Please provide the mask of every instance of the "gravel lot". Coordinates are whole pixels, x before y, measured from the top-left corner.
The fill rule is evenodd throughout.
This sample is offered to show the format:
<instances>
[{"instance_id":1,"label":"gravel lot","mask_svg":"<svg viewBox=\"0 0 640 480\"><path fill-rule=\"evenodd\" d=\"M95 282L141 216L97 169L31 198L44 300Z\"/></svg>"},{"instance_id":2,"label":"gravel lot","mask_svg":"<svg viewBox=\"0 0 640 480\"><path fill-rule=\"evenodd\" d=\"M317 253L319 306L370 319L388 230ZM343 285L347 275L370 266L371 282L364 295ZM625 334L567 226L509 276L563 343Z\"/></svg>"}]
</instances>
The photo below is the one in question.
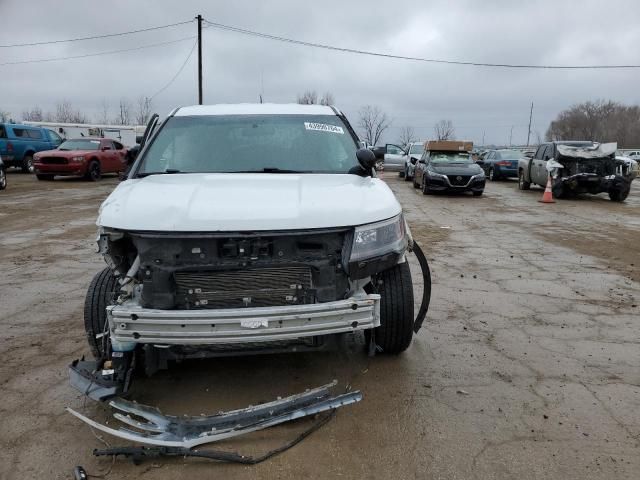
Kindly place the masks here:
<instances>
[{"instance_id":1,"label":"gravel lot","mask_svg":"<svg viewBox=\"0 0 640 480\"><path fill-rule=\"evenodd\" d=\"M194 459L150 462L137 467L119 458L107 479L153 478L368 478L519 479L540 478L583 479L640 478L640 333L640 182L635 182L627 203L615 204L602 195L544 205L537 202L543 191L518 192L514 181L489 183L484 196L424 196L393 174L384 176L403 204L415 237L427 252L434 281L432 305L424 327L407 353L395 358L379 356L370 360L358 349L336 353L284 355L189 362L135 384L133 397L174 414L196 414L246 406L335 380L363 391L364 401L341 409L334 420L293 449L256 467L222 465ZM93 459L91 449L104 446L87 427L63 411L69 405L103 421L108 418L107 411L90 400L86 402L68 385L66 365L87 352L82 323L83 299L90 278L104 265L94 249L96 208L118 182L113 177L94 184L72 179L38 183L33 176L9 172L7 190L0 193L0 349L3 361L0 365L0 479L68 479L78 463L95 475L110 469L111 459ZM253 455L282 444L310 425L307 419L222 443L219 447Z\"/></svg>"}]
</instances>

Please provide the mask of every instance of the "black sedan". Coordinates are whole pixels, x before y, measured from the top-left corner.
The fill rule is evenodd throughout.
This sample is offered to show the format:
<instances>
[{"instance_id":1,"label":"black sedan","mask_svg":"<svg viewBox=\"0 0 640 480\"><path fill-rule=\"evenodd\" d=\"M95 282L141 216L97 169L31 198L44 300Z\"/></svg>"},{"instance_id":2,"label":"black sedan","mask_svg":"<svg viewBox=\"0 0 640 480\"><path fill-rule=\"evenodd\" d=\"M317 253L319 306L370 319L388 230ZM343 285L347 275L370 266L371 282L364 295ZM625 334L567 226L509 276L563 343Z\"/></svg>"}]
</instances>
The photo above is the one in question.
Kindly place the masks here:
<instances>
[{"instance_id":1,"label":"black sedan","mask_svg":"<svg viewBox=\"0 0 640 480\"><path fill-rule=\"evenodd\" d=\"M421 188L425 195L435 192L464 192L471 191L475 197L482 195L485 187L485 174L480 166L474 163L467 152L447 151L426 151L416 166L413 184L415 188Z\"/></svg>"}]
</instances>

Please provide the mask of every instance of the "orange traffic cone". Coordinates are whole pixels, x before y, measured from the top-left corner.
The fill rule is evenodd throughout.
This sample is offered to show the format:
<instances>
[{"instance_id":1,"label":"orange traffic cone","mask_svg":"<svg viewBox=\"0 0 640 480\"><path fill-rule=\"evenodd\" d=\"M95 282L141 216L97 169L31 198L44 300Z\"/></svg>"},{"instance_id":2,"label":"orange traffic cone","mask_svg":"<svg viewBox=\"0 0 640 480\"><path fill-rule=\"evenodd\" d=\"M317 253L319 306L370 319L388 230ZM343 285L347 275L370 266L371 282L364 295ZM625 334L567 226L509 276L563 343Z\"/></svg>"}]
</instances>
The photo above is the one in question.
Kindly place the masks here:
<instances>
[{"instance_id":1,"label":"orange traffic cone","mask_svg":"<svg viewBox=\"0 0 640 480\"><path fill-rule=\"evenodd\" d=\"M555 200L553 199L552 188L552 184L551 175L549 175L547 184L541 200L539 200L539 202L544 203L555 203Z\"/></svg>"}]
</instances>

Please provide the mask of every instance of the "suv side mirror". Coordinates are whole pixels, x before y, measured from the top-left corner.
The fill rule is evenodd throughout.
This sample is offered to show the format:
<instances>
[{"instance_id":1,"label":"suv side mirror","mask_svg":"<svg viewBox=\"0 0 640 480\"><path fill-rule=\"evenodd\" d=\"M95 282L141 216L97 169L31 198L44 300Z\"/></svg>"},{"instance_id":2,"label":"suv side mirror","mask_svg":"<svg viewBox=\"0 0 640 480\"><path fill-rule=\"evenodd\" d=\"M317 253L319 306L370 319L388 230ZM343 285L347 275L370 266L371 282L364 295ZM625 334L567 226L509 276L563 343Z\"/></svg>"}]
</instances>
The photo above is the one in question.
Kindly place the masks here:
<instances>
[{"instance_id":1,"label":"suv side mirror","mask_svg":"<svg viewBox=\"0 0 640 480\"><path fill-rule=\"evenodd\" d=\"M417 163L417 159L412 157L410 160L411 164L414 165Z\"/></svg>"},{"instance_id":2,"label":"suv side mirror","mask_svg":"<svg viewBox=\"0 0 640 480\"><path fill-rule=\"evenodd\" d=\"M426 162L425 159L423 159L421 158L418 162L418 163L423 164L427 163Z\"/></svg>"},{"instance_id":3,"label":"suv side mirror","mask_svg":"<svg viewBox=\"0 0 640 480\"><path fill-rule=\"evenodd\" d=\"M356 156L359 163L364 169L368 171L376 166L376 155L370 150L366 148L357 149Z\"/></svg>"}]
</instances>

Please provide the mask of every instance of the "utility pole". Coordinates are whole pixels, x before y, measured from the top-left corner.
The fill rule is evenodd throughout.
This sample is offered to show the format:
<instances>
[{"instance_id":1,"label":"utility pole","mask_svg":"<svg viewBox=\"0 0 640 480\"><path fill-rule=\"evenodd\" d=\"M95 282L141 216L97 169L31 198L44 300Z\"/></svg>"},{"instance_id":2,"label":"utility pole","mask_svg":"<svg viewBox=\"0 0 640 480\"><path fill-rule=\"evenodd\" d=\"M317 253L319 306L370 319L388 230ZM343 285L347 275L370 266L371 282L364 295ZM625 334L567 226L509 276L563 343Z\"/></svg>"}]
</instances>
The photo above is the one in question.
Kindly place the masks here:
<instances>
[{"instance_id":1,"label":"utility pole","mask_svg":"<svg viewBox=\"0 0 640 480\"><path fill-rule=\"evenodd\" d=\"M509 145L512 146L512 140L513 126L511 126L510 133L509 141Z\"/></svg>"},{"instance_id":2,"label":"utility pole","mask_svg":"<svg viewBox=\"0 0 640 480\"><path fill-rule=\"evenodd\" d=\"M483 129L482 142L482 146L486 145L485 144L485 132Z\"/></svg>"},{"instance_id":3,"label":"utility pole","mask_svg":"<svg viewBox=\"0 0 640 480\"><path fill-rule=\"evenodd\" d=\"M532 101L531 105L529 122L528 131L527 142L527 146L529 146L530 140L531 129L532 117L533 106L533 102Z\"/></svg>"},{"instance_id":4,"label":"utility pole","mask_svg":"<svg viewBox=\"0 0 640 480\"><path fill-rule=\"evenodd\" d=\"M202 73L202 17L199 13L196 18L197 20L197 31L198 53L198 101L199 105L203 105L203 96Z\"/></svg>"}]
</instances>

